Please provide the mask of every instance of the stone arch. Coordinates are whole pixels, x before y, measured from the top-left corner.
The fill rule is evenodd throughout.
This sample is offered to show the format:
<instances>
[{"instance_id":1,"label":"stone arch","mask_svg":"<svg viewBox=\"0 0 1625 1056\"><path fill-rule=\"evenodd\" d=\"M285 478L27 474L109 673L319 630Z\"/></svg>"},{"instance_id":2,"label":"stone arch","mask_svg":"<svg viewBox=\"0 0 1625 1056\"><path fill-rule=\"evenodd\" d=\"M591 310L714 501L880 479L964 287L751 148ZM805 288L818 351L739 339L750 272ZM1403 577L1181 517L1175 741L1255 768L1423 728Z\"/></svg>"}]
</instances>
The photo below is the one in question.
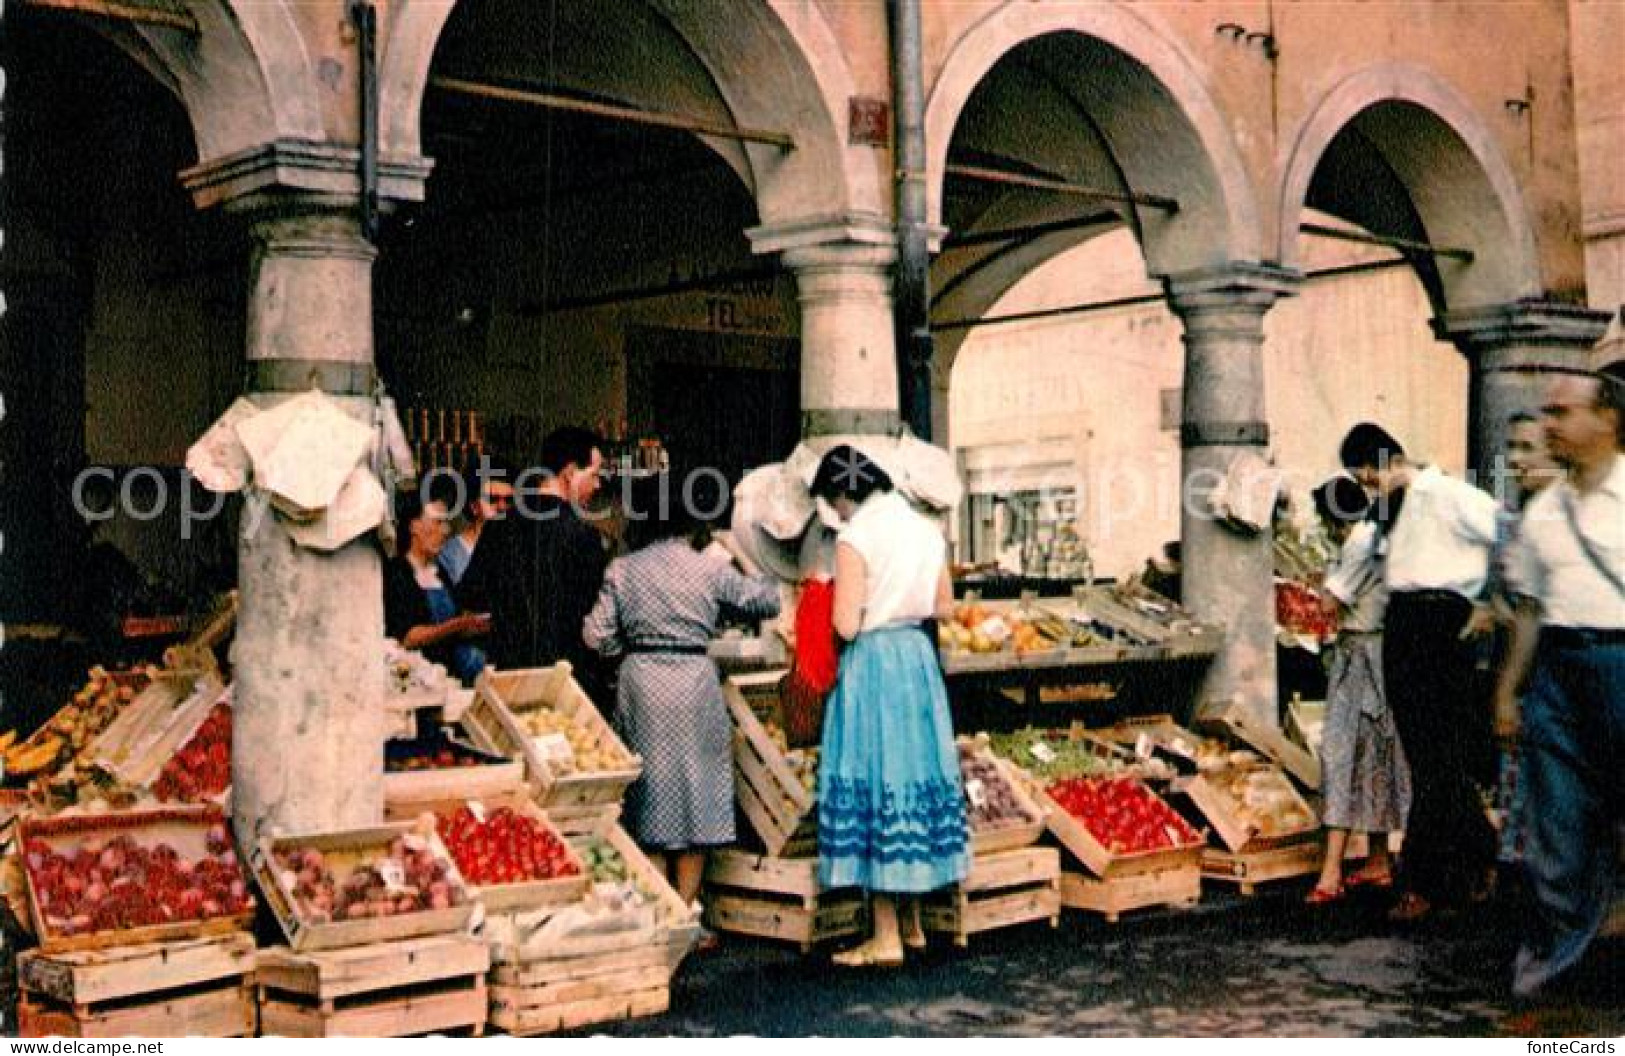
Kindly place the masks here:
<instances>
[{"instance_id":1,"label":"stone arch","mask_svg":"<svg viewBox=\"0 0 1625 1056\"><path fill-rule=\"evenodd\" d=\"M1260 260L1263 243L1255 194L1226 119L1205 86L1195 63L1146 17L1124 5L1006 3L969 30L954 47L929 92L926 114L928 206L931 223L942 224L944 183L951 140L973 92L1007 54L1038 38L1057 35L1085 38L1106 46L1134 77L1113 86L1112 94L1127 105L1117 114L1094 114L1132 188L1170 195L1181 200L1181 212L1171 217L1147 215L1141 222L1141 244L1153 272L1166 274L1234 261ZM1126 106L1142 107L1156 119L1150 123L1130 119Z\"/></svg>"},{"instance_id":2,"label":"stone arch","mask_svg":"<svg viewBox=\"0 0 1625 1056\"><path fill-rule=\"evenodd\" d=\"M717 20L708 6L664 0L647 0L650 9L666 20L705 69L733 120L740 126L788 131L796 137L796 149L785 153L773 147L708 141L752 188L763 224L812 217L855 214L884 215L888 202L871 156L845 147L841 114L855 87L838 41L816 6L787 0L754 0L731 9L729 20ZM381 143L385 152L412 154L420 152L422 104L438 42L456 4L400 5L391 15L380 69Z\"/></svg>"},{"instance_id":3,"label":"stone arch","mask_svg":"<svg viewBox=\"0 0 1625 1056\"><path fill-rule=\"evenodd\" d=\"M1517 179L1480 115L1460 93L1430 71L1404 63L1386 63L1355 72L1329 90L1290 137L1278 202L1277 258L1285 268L1296 267L1298 232L1316 170L1339 134L1388 110L1405 132L1374 127L1366 137L1402 182L1428 239L1436 244L1465 247L1475 254L1472 264L1452 264L1440 267L1441 296L1454 308L1510 302L1542 293L1533 223Z\"/></svg>"},{"instance_id":4,"label":"stone arch","mask_svg":"<svg viewBox=\"0 0 1625 1056\"><path fill-rule=\"evenodd\" d=\"M200 161L212 160L282 138L318 141L326 138L315 78L305 46L289 8L283 0L192 0L188 8L197 20L199 31L195 36L168 28L90 20L94 29L126 53L178 97L188 113Z\"/></svg>"}]
</instances>

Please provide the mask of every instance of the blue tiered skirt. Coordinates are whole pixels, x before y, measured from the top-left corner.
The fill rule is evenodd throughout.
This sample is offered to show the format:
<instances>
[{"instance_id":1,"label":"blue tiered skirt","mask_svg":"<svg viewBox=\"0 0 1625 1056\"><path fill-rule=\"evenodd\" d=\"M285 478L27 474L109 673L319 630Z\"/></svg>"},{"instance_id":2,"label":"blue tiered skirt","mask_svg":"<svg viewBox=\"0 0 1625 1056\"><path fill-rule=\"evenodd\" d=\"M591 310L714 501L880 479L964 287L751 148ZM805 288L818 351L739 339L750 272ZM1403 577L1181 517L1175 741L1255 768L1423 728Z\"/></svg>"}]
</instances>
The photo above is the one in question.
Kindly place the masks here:
<instances>
[{"instance_id":1,"label":"blue tiered skirt","mask_svg":"<svg viewBox=\"0 0 1625 1056\"><path fill-rule=\"evenodd\" d=\"M825 888L856 886L885 893L924 893L961 881L969 863L965 806L947 698L934 648L917 627L895 627L860 633L842 657L838 682L826 705L819 776L819 876Z\"/></svg>"}]
</instances>

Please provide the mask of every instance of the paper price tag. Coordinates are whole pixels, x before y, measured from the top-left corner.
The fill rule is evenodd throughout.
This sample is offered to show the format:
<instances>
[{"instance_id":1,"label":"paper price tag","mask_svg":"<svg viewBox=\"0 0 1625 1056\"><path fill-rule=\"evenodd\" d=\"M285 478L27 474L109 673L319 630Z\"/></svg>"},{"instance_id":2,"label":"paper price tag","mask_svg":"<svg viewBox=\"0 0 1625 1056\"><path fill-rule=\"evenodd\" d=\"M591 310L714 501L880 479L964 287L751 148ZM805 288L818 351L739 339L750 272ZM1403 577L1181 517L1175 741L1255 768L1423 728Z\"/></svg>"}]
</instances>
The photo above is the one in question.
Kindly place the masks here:
<instances>
[{"instance_id":1,"label":"paper price tag","mask_svg":"<svg viewBox=\"0 0 1625 1056\"><path fill-rule=\"evenodd\" d=\"M475 800L470 800L466 802L466 806L470 813L478 823L483 824L487 821L486 813L482 803Z\"/></svg>"},{"instance_id":2,"label":"paper price tag","mask_svg":"<svg viewBox=\"0 0 1625 1056\"><path fill-rule=\"evenodd\" d=\"M1148 734L1142 733L1137 736L1135 746L1135 754L1142 759L1150 759L1154 753L1155 743Z\"/></svg>"},{"instance_id":3,"label":"paper price tag","mask_svg":"<svg viewBox=\"0 0 1625 1056\"><path fill-rule=\"evenodd\" d=\"M390 857L379 862L376 869L386 889L392 893L400 893L406 891L404 868L401 863Z\"/></svg>"},{"instance_id":4,"label":"paper price tag","mask_svg":"<svg viewBox=\"0 0 1625 1056\"><path fill-rule=\"evenodd\" d=\"M982 808L986 803L986 792L983 782L978 779L971 779L965 783L965 790L967 798L973 807Z\"/></svg>"},{"instance_id":5,"label":"paper price tag","mask_svg":"<svg viewBox=\"0 0 1625 1056\"><path fill-rule=\"evenodd\" d=\"M428 844L425 838L419 834L414 832L410 832L402 835L402 844L409 850L415 852L421 852L428 849Z\"/></svg>"},{"instance_id":6,"label":"paper price tag","mask_svg":"<svg viewBox=\"0 0 1625 1056\"><path fill-rule=\"evenodd\" d=\"M1034 742L1031 747L1031 753L1035 759L1042 763L1048 764L1056 760L1056 753L1047 745L1041 742Z\"/></svg>"}]
</instances>

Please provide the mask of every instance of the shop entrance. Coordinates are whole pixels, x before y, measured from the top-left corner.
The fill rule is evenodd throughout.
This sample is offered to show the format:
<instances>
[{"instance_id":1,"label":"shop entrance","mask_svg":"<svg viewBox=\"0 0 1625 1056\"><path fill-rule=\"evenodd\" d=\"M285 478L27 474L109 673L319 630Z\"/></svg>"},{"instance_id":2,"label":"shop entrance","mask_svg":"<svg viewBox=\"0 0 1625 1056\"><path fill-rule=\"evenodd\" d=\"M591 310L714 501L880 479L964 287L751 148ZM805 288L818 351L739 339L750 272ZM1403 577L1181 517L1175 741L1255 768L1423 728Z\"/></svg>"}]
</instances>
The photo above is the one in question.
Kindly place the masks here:
<instances>
[{"instance_id":1,"label":"shop entrance","mask_svg":"<svg viewBox=\"0 0 1625 1056\"><path fill-rule=\"evenodd\" d=\"M799 349L795 340L640 327L627 334L628 405L636 434L660 437L674 458L685 464L716 467L735 485L749 468L784 459L799 441Z\"/></svg>"}]
</instances>

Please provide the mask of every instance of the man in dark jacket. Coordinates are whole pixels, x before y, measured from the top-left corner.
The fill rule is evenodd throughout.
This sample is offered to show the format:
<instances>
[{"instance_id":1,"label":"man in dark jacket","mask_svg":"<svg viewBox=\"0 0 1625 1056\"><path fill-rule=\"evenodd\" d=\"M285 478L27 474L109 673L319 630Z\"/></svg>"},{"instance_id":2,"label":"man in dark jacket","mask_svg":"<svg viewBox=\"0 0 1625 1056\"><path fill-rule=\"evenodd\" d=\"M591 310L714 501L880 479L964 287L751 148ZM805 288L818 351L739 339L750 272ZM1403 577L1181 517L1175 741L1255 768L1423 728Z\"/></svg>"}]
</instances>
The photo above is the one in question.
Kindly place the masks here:
<instances>
[{"instance_id":1,"label":"man in dark jacket","mask_svg":"<svg viewBox=\"0 0 1625 1056\"><path fill-rule=\"evenodd\" d=\"M599 438L588 430L567 426L550 433L542 443L539 489L520 478L512 514L488 525L464 575L461 594L467 607L492 614L492 634L488 648L490 666L504 669L537 667L568 659L583 689L603 708L609 707L599 662L582 640L582 624L597 599L607 562L602 536L581 517L598 488L603 459Z\"/></svg>"}]
</instances>

